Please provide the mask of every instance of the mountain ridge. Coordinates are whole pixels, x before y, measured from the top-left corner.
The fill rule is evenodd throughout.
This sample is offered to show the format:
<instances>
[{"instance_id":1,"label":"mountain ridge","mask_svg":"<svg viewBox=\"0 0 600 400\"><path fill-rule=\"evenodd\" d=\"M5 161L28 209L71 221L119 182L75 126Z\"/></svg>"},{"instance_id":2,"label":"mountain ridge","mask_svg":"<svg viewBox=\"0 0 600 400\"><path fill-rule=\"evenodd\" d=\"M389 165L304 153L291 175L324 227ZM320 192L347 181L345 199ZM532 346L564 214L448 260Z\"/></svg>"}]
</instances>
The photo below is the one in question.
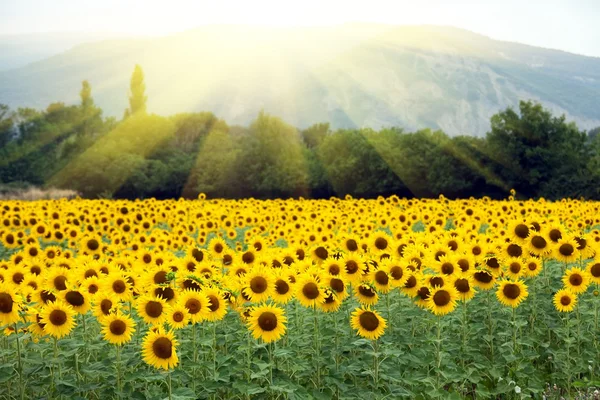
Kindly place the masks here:
<instances>
[{"instance_id":1,"label":"mountain ridge","mask_svg":"<svg viewBox=\"0 0 600 400\"><path fill-rule=\"evenodd\" d=\"M492 39L486 36L457 28L430 25L404 26L373 24L345 24L331 27L282 28L223 25L206 26L163 37L116 39L78 45L67 51L14 70L0 72L0 101L13 107L24 106L44 107L53 101L76 102L81 80L90 80L96 102L110 115L120 117L127 104L128 81L134 64L139 63L145 70L149 111L164 114L191 111L210 111L233 124L248 124L261 108L299 127L305 127L313 123L328 121L336 128L367 126L375 128L394 125L410 129L428 128L441 129L452 135L462 134L483 135L489 127L489 117L500 109L517 105L520 99L534 99L555 112L563 113L586 130L600 125L600 110L595 105L600 95L600 59L571 53Z\"/></svg>"}]
</instances>

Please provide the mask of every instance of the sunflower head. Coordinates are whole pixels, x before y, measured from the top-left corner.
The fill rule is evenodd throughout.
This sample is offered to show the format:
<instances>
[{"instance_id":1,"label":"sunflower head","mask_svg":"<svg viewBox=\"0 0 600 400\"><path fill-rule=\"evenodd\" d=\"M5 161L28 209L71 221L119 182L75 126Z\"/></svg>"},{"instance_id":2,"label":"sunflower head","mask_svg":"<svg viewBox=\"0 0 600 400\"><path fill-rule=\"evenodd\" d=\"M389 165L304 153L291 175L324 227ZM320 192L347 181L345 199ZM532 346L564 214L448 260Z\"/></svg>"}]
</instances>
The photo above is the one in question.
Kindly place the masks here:
<instances>
[{"instance_id":1,"label":"sunflower head","mask_svg":"<svg viewBox=\"0 0 600 400\"><path fill-rule=\"evenodd\" d=\"M361 307L356 309L352 314L351 323L352 328L356 330L358 335L367 339L375 340L383 335L387 325L386 320L379 315L377 311L372 310L368 307L364 308Z\"/></svg>"}]
</instances>

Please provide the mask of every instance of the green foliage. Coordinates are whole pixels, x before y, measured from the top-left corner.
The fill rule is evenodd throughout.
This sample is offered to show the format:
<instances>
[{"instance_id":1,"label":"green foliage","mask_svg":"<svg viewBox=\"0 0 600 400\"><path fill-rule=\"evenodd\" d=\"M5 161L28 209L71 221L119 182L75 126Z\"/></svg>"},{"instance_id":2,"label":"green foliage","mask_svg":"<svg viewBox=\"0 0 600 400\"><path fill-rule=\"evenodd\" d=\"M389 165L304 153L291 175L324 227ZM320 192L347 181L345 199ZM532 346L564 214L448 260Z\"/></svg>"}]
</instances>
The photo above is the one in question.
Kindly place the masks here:
<instances>
[{"instance_id":1,"label":"green foliage","mask_svg":"<svg viewBox=\"0 0 600 400\"><path fill-rule=\"evenodd\" d=\"M130 80L129 107L126 111L127 116L133 115L137 113L146 113L146 107L147 97L145 93L146 86L144 80L144 74L142 68L137 64L136 64Z\"/></svg>"}]
</instances>

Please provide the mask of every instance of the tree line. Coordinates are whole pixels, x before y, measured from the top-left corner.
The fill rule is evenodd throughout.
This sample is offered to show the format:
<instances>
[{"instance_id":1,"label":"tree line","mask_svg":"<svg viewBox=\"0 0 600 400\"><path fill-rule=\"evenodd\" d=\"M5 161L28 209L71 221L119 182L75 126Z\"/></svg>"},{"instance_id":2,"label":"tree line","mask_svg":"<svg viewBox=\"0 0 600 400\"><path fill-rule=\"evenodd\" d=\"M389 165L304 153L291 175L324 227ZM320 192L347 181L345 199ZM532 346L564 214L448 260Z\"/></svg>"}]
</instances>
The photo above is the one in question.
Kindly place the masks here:
<instances>
[{"instance_id":1,"label":"tree line","mask_svg":"<svg viewBox=\"0 0 600 400\"><path fill-rule=\"evenodd\" d=\"M249 126L232 126L208 112L184 113L166 117L148 113L143 70L136 65L130 82L129 105L121 120L103 116L102 110L94 103L90 82L83 81L79 104L52 103L43 111L27 108L10 109L0 104L0 184L20 186L29 184L75 190L85 197L158 198L196 197L200 192L212 197L238 198L251 196L257 198L298 197L327 198L334 196L376 197L395 194L402 197L436 197L442 194L450 198L476 196L505 197L512 187L523 197L557 199L567 197L600 198L600 127L586 132L562 116L556 116L539 104L529 101L521 101L517 110L510 108L502 110L491 118L491 128L485 137L461 136L450 137L441 130L422 129L412 133L396 126L377 130L368 128L331 130L329 123L320 123L301 130L262 110Z\"/></svg>"}]
</instances>

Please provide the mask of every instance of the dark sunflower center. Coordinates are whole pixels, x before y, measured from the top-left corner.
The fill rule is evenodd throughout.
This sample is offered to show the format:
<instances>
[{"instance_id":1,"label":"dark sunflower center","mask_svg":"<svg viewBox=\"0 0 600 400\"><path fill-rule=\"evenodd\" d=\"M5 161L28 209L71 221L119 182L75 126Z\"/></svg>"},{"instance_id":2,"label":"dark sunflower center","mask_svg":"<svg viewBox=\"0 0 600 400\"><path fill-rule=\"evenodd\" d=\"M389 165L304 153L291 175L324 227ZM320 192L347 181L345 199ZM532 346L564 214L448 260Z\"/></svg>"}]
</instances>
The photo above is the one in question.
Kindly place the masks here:
<instances>
[{"instance_id":1,"label":"dark sunflower center","mask_svg":"<svg viewBox=\"0 0 600 400\"><path fill-rule=\"evenodd\" d=\"M13 274L12 279L14 283L18 285L19 284L25 279L24 274L20 272L17 272Z\"/></svg>"},{"instance_id":2,"label":"dark sunflower center","mask_svg":"<svg viewBox=\"0 0 600 400\"><path fill-rule=\"evenodd\" d=\"M71 305L75 307L81 306L85 303L85 299L83 295L80 292L76 291L69 291L65 296L65 300Z\"/></svg>"},{"instance_id":3,"label":"dark sunflower center","mask_svg":"<svg viewBox=\"0 0 600 400\"><path fill-rule=\"evenodd\" d=\"M586 248L587 244L587 243L586 239L578 237L576 237L575 240L577 243L578 244L577 249L581 251L582 250Z\"/></svg>"},{"instance_id":4,"label":"dark sunflower center","mask_svg":"<svg viewBox=\"0 0 600 400\"><path fill-rule=\"evenodd\" d=\"M467 279L461 278L455 281L454 285L457 290L462 293L467 293L470 291L470 287L469 282Z\"/></svg>"},{"instance_id":5,"label":"dark sunflower center","mask_svg":"<svg viewBox=\"0 0 600 400\"><path fill-rule=\"evenodd\" d=\"M428 287L424 286L417 291L417 295L419 296L421 300L427 300L430 296L430 291Z\"/></svg>"},{"instance_id":6,"label":"dark sunflower center","mask_svg":"<svg viewBox=\"0 0 600 400\"><path fill-rule=\"evenodd\" d=\"M510 284L506 284L503 288L503 294L508 298L513 300L518 298L521 294L521 290L519 286L515 284L509 283Z\"/></svg>"},{"instance_id":7,"label":"dark sunflower center","mask_svg":"<svg viewBox=\"0 0 600 400\"><path fill-rule=\"evenodd\" d=\"M329 266L328 270L330 274L336 276L334 275L339 275L340 271L340 269L339 265L335 264L333 264Z\"/></svg>"},{"instance_id":8,"label":"dark sunflower center","mask_svg":"<svg viewBox=\"0 0 600 400\"><path fill-rule=\"evenodd\" d=\"M397 266L392 266L394 267L390 268L390 274L394 280L400 280L403 276L403 271L401 267Z\"/></svg>"},{"instance_id":9,"label":"dark sunflower center","mask_svg":"<svg viewBox=\"0 0 600 400\"><path fill-rule=\"evenodd\" d=\"M430 279L430 285L433 287L443 287L444 285L444 281L442 277L434 277Z\"/></svg>"},{"instance_id":10,"label":"dark sunflower center","mask_svg":"<svg viewBox=\"0 0 600 400\"><path fill-rule=\"evenodd\" d=\"M350 260L345 263L346 270L348 274L352 274L356 273L359 269L358 263L357 262L353 260Z\"/></svg>"},{"instance_id":11,"label":"dark sunflower center","mask_svg":"<svg viewBox=\"0 0 600 400\"><path fill-rule=\"evenodd\" d=\"M122 280L117 280L113 282L112 287L114 292L118 294L124 293L127 287L125 282Z\"/></svg>"},{"instance_id":12,"label":"dark sunflower center","mask_svg":"<svg viewBox=\"0 0 600 400\"><path fill-rule=\"evenodd\" d=\"M60 326L66 323L67 319L67 314L62 310L54 310L50 313L49 318L50 323L55 326Z\"/></svg>"},{"instance_id":13,"label":"dark sunflower center","mask_svg":"<svg viewBox=\"0 0 600 400\"><path fill-rule=\"evenodd\" d=\"M417 280L414 276L410 276L405 284L405 288L409 288L407 289L414 288L417 284Z\"/></svg>"},{"instance_id":14,"label":"dark sunflower center","mask_svg":"<svg viewBox=\"0 0 600 400\"><path fill-rule=\"evenodd\" d=\"M376 293L370 286L364 285L360 285L358 289L360 294L366 297L373 297L377 294Z\"/></svg>"},{"instance_id":15,"label":"dark sunflower center","mask_svg":"<svg viewBox=\"0 0 600 400\"><path fill-rule=\"evenodd\" d=\"M202 251L196 248L195 247L192 251L192 256L196 261L201 262L203 259L204 255Z\"/></svg>"},{"instance_id":16,"label":"dark sunflower center","mask_svg":"<svg viewBox=\"0 0 600 400\"><path fill-rule=\"evenodd\" d=\"M328 252L326 248L322 246L320 246L315 249L315 254L319 259L324 260L328 258Z\"/></svg>"},{"instance_id":17,"label":"dark sunflower center","mask_svg":"<svg viewBox=\"0 0 600 400\"><path fill-rule=\"evenodd\" d=\"M33 266L30 268L30 272L35 275L40 275L41 272L41 268L38 266Z\"/></svg>"},{"instance_id":18,"label":"dark sunflower center","mask_svg":"<svg viewBox=\"0 0 600 400\"><path fill-rule=\"evenodd\" d=\"M590 272L592 276L596 278L600 277L600 263L596 263L590 268Z\"/></svg>"},{"instance_id":19,"label":"dark sunflower center","mask_svg":"<svg viewBox=\"0 0 600 400\"><path fill-rule=\"evenodd\" d=\"M442 264L441 268L441 272L444 274L449 275L453 273L454 271L454 267L452 263L446 262Z\"/></svg>"},{"instance_id":20,"label":"dark sunflower center","mask_svg":"<svg viewBox=\"0 0 600 400\"><path fill-rule=\"evenodd\" d=\"M378 250L382 250L386 249L388 245L388 241L384 238L380 237L375 240L375 246Z\"/></svg>"},{"instance_id":21,"label":"dark sunflower center","mask_svg":"<svg viewBox=\"0 0 600 400\"><path fill-rule=\"evenodd\" d=\"M447 305L450 303L451 297L449 293L445 290L439 290L434 294L433 298L433 302L434 302L436 306L442 307Z\"/></svg>"},{"instance_id":22,"label":"dark sunflower center","mask_svg":"<svg viewBox=\"0 0 600 400\"><path fill-rule=\"evenodd\" d=\"M91 239L87 241L87 245L88 249L92 251L96 251L100 246L99 241L95 239Z\"/></svg>"},{"instance_id":23,"label":"dark sunflower center","mask_svg":"<svg viewBox=\"0 0 600 400\"><path fill-rule=\"evenodd\" d=\"M154 283L158 284L162 284L167 282L167 272L163 270L161 270L154 275Z\"/></svg>"},{"instance_id":24,"label":"dark sunflower center","mask_svg":"<svg viewBox=\"0 0 600 400\"><path fill-rule=\"evenodd\" d=\"M242 256L242 261L247 264L250 264L254 262L255 258L254 254L252 252L248 251L249 252L245 252Z\"/></svg>"},{"instance_id":25,"label":"dark sunflower center","mask_svg":"<svg viewBox=\"0 0 600 400\"><path fill-rule=\"evenodd\" d=\"M66 290L66 277L61 275L56 277L53 282L56 289L60 291L65 290Z\"/></svg>"},{"instance_id":26,"label":"dark sunflower center","mask_svg":"<svg viewBox=\"0 0 600 400\"><path fill-rule=\"evenodd\" d=\"M500 265L498 259L494 257L490 257L486 262L486 264L489 268L496 269L500 268Z\"/></svg>"},{"instance_id":27,"label":"dark sunflower center","mask_svg":"<svg viewBox=\"0 0 600 400\"><path fill-rule=\"evenodd\" d=\"M163 311L163 307L162 303L155 301L150 301L146 304L145 308L146 314L153 318L157 318L161 315Z\"/></svg>"},{"instance_id":28,"label":"dark sunflower center","mask_svg":"<svg viewBox=\"0 0 600 400\"><path fill-rule=\"evenodd\" d=\"M180 311L176 311L173 315L172 317L175 322L179 323L183 321L184 319L184 314Z\"/></svg>"},{"instance_id":29,"label":"dark sunflower center","mask_svg":"<svg viewBox=\"0 0 600 400\"><path fill-rule=\"evenodd\" d=\"M270 331L274 330L277 326L277 321L278 323L277 317L274 313L267 311L262 313L261 314L258 319L258 324L260 328L264 331Z\"/></svg>"},{"instance_id":30,"label":"dark sunflower center","mask_svg":"<svg viewBox=\"0 0 600 400\"><path fill-rule=\"evenodd\" d=\"M124 321L120 320L115 320L110 323L109 328L112 334L115 335L119 336L124 334L126 330L127 327Z\"/></svg>"},{"instance_id":31,"label":"dark sunflower center","mask_svg":"<svg viewBox=\"0 0 600 400\"><path fill-rule=\"evenodd\" d=\"M570 297L568 296L562 296L560 300L561 305L566 306L567 306L572 303L570 302L572 301Z\"/></svg>"},{"instance_id":32,"label":"dark sunflower center","mask_svg":"<svg viewBox=\"0 0 600 400\"><path fill-rule=\"evenodd\" d=\"M529 228L524 224L520 224L515 227L514 232L516 236L522 239L526 239L529 234Z\"/></svg>"},{"instance_id":33,"label":"dark sunflower center","mask_svg":"<svg viewBox=\"0 0 600 400\"><path fill-rule=\"evenodd\" d=\"M344 283L341 279L335 278L334 278L330 280L330 286L335 292L339 293L343 292L345 288Z\"/></svg>"},{"instance_id":34,"label":"dark sunflower center","mask_svg":"<svg viewBox=\"0 0 600 400\"><path fill-rule=\"evenodd\" d=\"M474 278L478 281L482 283L489 283L491 282L493 278L492 275L487 272L483 271L479 271L474 274Z\"/></svg>"},{"instance_id":35,"label":"dark sunflower center","mask_svg":"<svg viewBox=\"0 0 600 400\"><path fill-rule=\"evenodd\" d=\"M210 303L209 309L213 312L217 311L220 307L220 303L219 299L215 296L214 295L210 295L209 297Z\"/></svg>"},{"instance_id":36,"label":"dark sunflower center","mask_svg":"<svg viewBox=\"0 0 600 400\"><path fill-rule=\"evenodd\" d=\"M152 345L153 352L158 358L165 359L169 359L172 355L172 342L168 338L164 337L160 337L156 339Z\"/></svg>"},{"instance_id":37,"label":"dark sunflower center","mask_svg":"<svg viewBox=\"0 0 600 400\"><path fill-rule=\"evenodd\" d=\"M111 309L113 305L112 301L108 299L103 299L101 302L100 306L101 310L104 315L109 315Z\"/></svg>"},{"instance_id":38,"label":"dark sunflower center","mask_svg":"<svg viewBox=\"0 0 600 400\"><path fill-rule=\"evenodd\" d=\"M387 285L389 281L389 277L387 273L384 271L383 271L380 270L375 273L375 281L381 285Z\"/></svg>"},{"instance_id":39,"label":"dark sunflower center","mask_svg":"<svg viewBox=\"0 0 600 400\"><path fill-rule=\"evenodd\" d=\"M537 263L533 262L529 262L531 263L528 263L528 269L531 271L535 271L538 267Z\"/></svg>"},{"instance_id":40,"label":"dark sunflower center","mask_svg":"<svg viewBox=\"0 0 600 400\"><path fill-rule=\"evenodd\" d=\"M268 283L266 279L262 276L257 276L253 278L252 278L250 282L250 287L253 292L258 294L262 293L266 291L268 287Z\"/></svg>"},{"instance_id":41,"label":"dark sunflower center","mask_svg":"<svg viewBox=\"0 0 600 400\"><path fill-rule=\"evenodd\" d=\"M175 296L175 294L174 290L170 287L160 287L155 289L154 293L157 297L161 297L166 300L168 301L172 300Z\"/></svg>"},{"instance_id":42,"label":"dark sunflower center","mask_svg":"<svg viewBox=\"0 0 600 400\"><path fill-rule=\"evenodd\" d=\"M201 287L200 286L197 282L192 279L186 279L183 284L183 285L185 289L189 289L197 291L200 291Z\"/></svg>"},{"instance_id":43,"label":"dark sunflower center","mask_svg":"<svg viewBox=\"0 0 600 400\"><path fill-rule=\"evenodd\" d=\"M197 314L201 309L201 303L198 299L192 298L191 298L187 300L185 304L185 308L187 309L190 314Z\"/></svg>"},{"instance_id":44,"label":"dark sunflower center","mask_svg":"<svg viewBox=\"0 0 600 400\"><path fill-rule=\"evenodd\" d=\"M450 240L448 243L448 245L452 251L456 251L458 248L458 242L457 242L454 240Z\"/></svg>"},{"instance_id":45,"label":"dark sunflower center","mask_svg":"<svg viewBox=\"0 0 600 400\"><path fill-rule=\"evenodd\" d=\"M281 279L277 280L275 285L277 293L281 295L284 295L289 292L289 285L285 280Z\"/></svg>"},{"instance_id":46,"label":"dark sunflower center","mask_svg":"<svg viewBox=\"0 0 600 400\"><path fill-rule=\"evenodd\" d=\"M543 249L547 246L547 242L546 241L542 236L536 235L531 239L531 243L534 248L539 249Z\"/></svg>"},{"instance_id":47,"label":"dark sunflower center","mask_svg":"<svg viewBox=\"0 0 600 400\"><path fill-rule=\"evenodd\" d=\"M90 294L94 294L98 292L99 288L96 284L90 284L88 287L88 291Z\"/></svg>"},{"instance_id":48,"label":"dark sunflower center","mask_svg":"<svg viewBox=\"0 0 600 400\"><path fill-rule=\"evenodd\" d=\"M571 256L574 252L574 246L568 243L564 243L566 244L562 244L559 248L559 253L564 256Z\"/></svg>"},{"instance_id":49,"label":"dark sunflower center","mask_svg":"<svg viewBox=\"0 0 600 400\"><path fill-rule=\"evenodd\" d=\"M480 255L482 252L482 250L480 246L474 246L472 249L472 253L476 256Z\"/></svg>"},{"instance_id":50,"label":"dark sunflower center","mask_svg":"<svg viewBox=\"0 0 600 400\"><path fill-rule=\"evenodd\" d=\"M517 262L512 262L514 263L511 263L509 268L512 273L517 274L521 271L521 264Z\"/></svg>"},{"instance_id":51,"label":"dark sunflower center","mask_svg":"<svg viewBox=\"0 0 600 400\"><path fill-rule=\"evenodd\" d=\"M13 300L10 294L6 293L0 293L0 312L4 313L8 313L12 312L13 306Z\"/></svg>"},{"instance_id":52,"label":"dark sunflower center","mask_svg":"<svg viewBox=\"0 0 600 400\"><path fill-rule=\"evenodd\" d=\"M42 290L40 294L40 296L44 303L52 302L56 301L56 299L55 295L50 292L46 291L47 290Z\"/></svg>"},{"instance_id":53,"label":"dark sunflower center","mask_svg":"<svg viewBox=\"0 0 600 400\"><path fill-rule=\"evenodd\" d=\"M358 246L357 242L353 239L350 239L346 241L346 247L348 250L353 252L358 250Z\"/></svg>"},{"instance_id":54,"label":"dark sunflower center","mask_svg":"<svg viewBox=\"0 0 600 400\"><path fill-rule=\"evenodd\" d=\"M311 300L312 300L316 299L319 295L319 289L317 285L313 282L307 282L303 287L302 291L304 296Z\"/></svg>"},{"instance_id":55,"label":"dark sunflower center","mask_svg":"<svg viewBox=\"0 0 600 400\"><path fill-rule=\"evenodd\" d=\"M583 278L580 274L576 273L570 275L569 280L570 284L574 286L580 286L583 282Z\"/></svg>"},{"instance_id":56,"label":"dark sunflower center","mask_svg":"<svg viewBox=\"0 0 600 400\"><path fill-rule=\"evenodd\" d=\"M551 229L549 233L549 238L554 242L558 242L562 237L562 233L557 229Z\"/></svg>"},{"instance_id":57,"label":"dark sunflower center","mask_svg":"<svg viewBox=\"0 0 600 400\"><path fill-rule=\"evenodd\" d=\"M359 317L359 322L362 328L370 332L375 331L378 327L380 323L379 319L377 317L373 312L369 311L364 311Z\"/></svg>"},{"instance_id":58,"label":"dark sunflower center","mask_svg":"<svg viewBox=\"0 0 600 400\"><path fill-rule=\"evenodd\" d=\"M521 256L523 252L521 246L520 246L516 244L510 244L507 248L507 252L510 256L515 257L519 257Z\"/></svg>"},{"instance_id":59,"label":"dark sunflower center","mask_svg":"<svg viewBox=\"0 0 600 400\"><path fill-rule=\"evenodd\" d=\"M98 275L95 269L89 269L85 272L84 276L86 279L90 277L97 277Z\"/></svg>"}]
</instances>

